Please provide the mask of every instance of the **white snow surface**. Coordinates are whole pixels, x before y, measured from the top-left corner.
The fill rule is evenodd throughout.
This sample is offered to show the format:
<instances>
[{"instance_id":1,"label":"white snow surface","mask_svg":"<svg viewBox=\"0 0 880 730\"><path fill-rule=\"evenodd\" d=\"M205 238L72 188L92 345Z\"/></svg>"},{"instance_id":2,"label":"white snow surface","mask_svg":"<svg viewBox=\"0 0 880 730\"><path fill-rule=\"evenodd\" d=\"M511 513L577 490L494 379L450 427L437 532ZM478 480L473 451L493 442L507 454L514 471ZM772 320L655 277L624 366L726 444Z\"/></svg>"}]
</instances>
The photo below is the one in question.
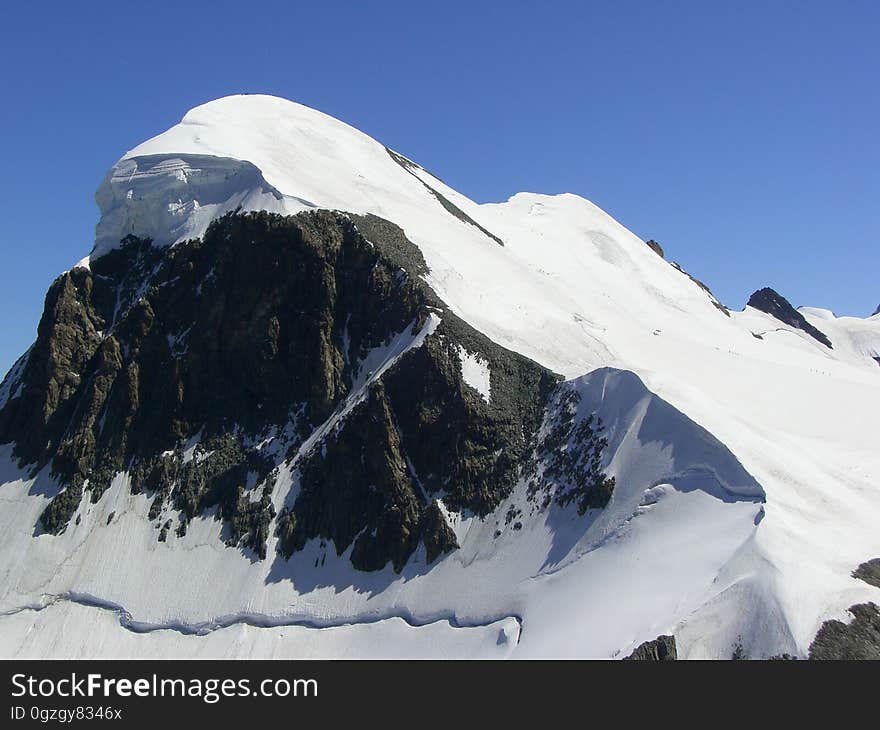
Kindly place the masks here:
<instances>
[{"instance_id":1,"label":"white snow surface","mask_svg":"<svg viewBox=\"0 0 880 730\"><path fill-rule=\"evenodd\" d=\"M802 307L798 310L811 324L825 333L831 340L835 349L857 360L861 358L880 358L880 314L876 314L867 319L848 316L837 317L830 310L817 308Z\"/></svg>"},{"instance_id":2,"label":"white snow surface","mask_svg":"<svg viewBox=\"0 0 880 730\"><path fill-rule=\"evenodd\" d=\"M487 404L491 400L491 373L488 361L473 353L468 352L465 348L458 347L462 376L466 384L475 389Z\"/></svg>"},{"instance_id":3,"label":"white snow surface","mask_svg":"<svg viewBox=\"0 0 880 730\"><path fill-rule=\"evenodd\" d=\"M802 314L832 340L832 349L752 308L725 316L704 291L602 210L579 196L519 193L504 203L476 204L421 168L400 166L379 142L321 112L275 97L248 95L223 98L191 110L177 126L129 151L110 172L96 195L102 212L92 258L105 254L125 234L147 235L166 246L200 234L213 217L238 207L290 213L316 207L379 215L399 224L426 257L429 283L454 312L498 343L565 375L609 425L608 471L618 482L609 508L579 518L572 508L530 513L523 483L489 518L449 514L462 547L428 569L419 552L401 574L353 572L345 554L310 543L289 562L276 559L254 560L222 545L219 521L196 519L183 539L157 543L145 495L131 495L126 474L119 476L97 504L82 503L77 524L58 537L33 534L37 518L57 488L45 472L31 479L12 465L10 445L0 447L0 645L3 656L135 655L180 656L397 656L410 652L424 656L620 656L661 633L675 633L683 657L728 657L739 642L751 656L805 652L823 620L843 617L854 602L880 599L880 591L849 576L855 565L880 554L880 368L874 358L880 333L880 318L836 318L804 307ZM463 354L470 384L488 399L490 374ZM503 247L476 227L448 213L427 185L505 243ZM274 496L278 505L295 489L295 474L282 473ZM503 524L510 503L523 508L521 530Z\"/></svg>"}]
</instances>

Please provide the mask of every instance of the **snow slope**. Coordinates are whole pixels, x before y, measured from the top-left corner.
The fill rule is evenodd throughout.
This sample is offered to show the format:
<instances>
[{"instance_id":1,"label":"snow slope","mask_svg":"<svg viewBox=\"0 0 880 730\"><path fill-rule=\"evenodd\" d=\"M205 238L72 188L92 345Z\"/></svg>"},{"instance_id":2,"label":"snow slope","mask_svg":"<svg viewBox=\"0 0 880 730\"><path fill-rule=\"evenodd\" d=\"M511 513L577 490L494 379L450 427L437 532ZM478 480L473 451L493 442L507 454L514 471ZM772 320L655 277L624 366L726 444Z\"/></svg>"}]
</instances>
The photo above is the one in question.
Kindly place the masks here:
<instances>
[{"instance_id":1,"label":"snow slope","mask_svg":"<svg viewBox=\"0 0 880 730\"><path fill-rule=\"evenodd\" d=\"M799 310L813 326L821 329L830 337L835 348L843 352L855 359L862 357L874 360L880 357L880 314L876 314L866 319L846 316L837 318L830 310L810 307L803 307Z\"/></svg>"},{"instance_id":2,"label":"snow slope","mask_svg":"<svg viewBox=\"0 0 880 730\"><path fill-rule=\"evenodd\" d=\"M8 465L1 489L0 576L1 625L13 635L0 649L9 653L51 651L55 644L29 645L20 636L30 625L19 609L57 601L42 611L64 611L64 621L82 625L84 608L61 609L56 597L89 596L88 604L113 604L158 631L225 620L269 623L300 622L311 632L352 623L344 654L375 654L376 622L404 620L418 633L438 621L453 620L424 651L429 655L496 654L498 649L474 628L515 620L523 625L508 653L514 656L615 656L660 633L676 633L683 656L724 657L739 643L753 656L805 652L820 623L860 600L880 598L880 591L848 577L855 565L880 553L880 450L880 368L869 356L877 341L878 319L827 318L814 309L800 311L835 344L832 350L754 309L724 315L705 291L596 206L578 196L519 193L505 203L475 204L431 174L342 122L295 103L267 96L234 96L194 108L177 126L129 151L104 180L97 196L102 215L92 259L105 253L128 233L152 236L156 245L170 245L201 233L212 217L238 207L290 213L314 207L380 215L400 225L426 256L429 283L454 312L495 341L571 378L593 407L605 412L617 436L609 469L620 485L608 511L595 521L578 520L572 511L524 518L522 529L493 538L497 520L449 515L462 547L427 573L417 560L400 575L355 573L331 552L319 573L308 568L323 552L309 544L298 563L254 564L221 544L214 521L195 522L180 548L158 543L145 519L146 497L130 495L121 476L97 505L83 505L85 528L58 538L30 535L53 487L45 473L29 481ZM107 652L166 652L164 639L149 644L151 634L113 644ZM266 648L259 628L236 633L235 652L259 656ZM216 630L207 651L196 637L173 645L181 655L230 651ZM490 398L490 374L461 353L473 386ZM338 656L343 645L327 640L304 652ZM294 485L289 477L276 488L277 501ZM711 459L698 453L709 436ZM475 630L473 644L458 634Z\"/></svg>"},{"instance_id":3,"label":"snow slope","mask_svg":"<svg viewBox=\"0 0 880 730\"><path fill-rule=\"evenodd\" d=\"M448 512L461 548L427 571L422 548L399 576L390 567L375 573L352 572L347 551L341 557L314 540L292 558L253 562L220 543L221 525L208 517L195 519L184 537L171 543L157 543L146 494L132 495L126 477L118 477L97 505L84 501L77 514L81 524L59 536L32 536L33 526L53 487L44 472L34 480L7 475L3 498L8 508L0 512L0 555L4 556L3 583L7 588L0 611L4 647L21 656L45 650L71 656L92 650L110 655L157 641L154 651L164 653L169 634L211 637L206 648L189 638L178 647L181 652L220 655L229 650L222 637L239 637L238 626L253 642L234 645L239 654L258 656L270 640L257 630L296 630L304 653L328 656L375 655L374 636L404 637L425 656L505 655L524 656L611 656L642 642L647 634L671 630L677 613L693 611L715 595L714 578L732 554L749 541L763 509L761 488L722 443L652 393L632 373L602 368L569 384L581 397L578 418L596 413L604 420L609 441L604 467L619 480L613 500L607 509L580 517L573 506L540 511L527 500L525 480L488 520ZM96 617L105 626L109 615L118 625L98 642L72 628ZM503 516L512 506L522 513L522 529L504 523ZM275 494L283 499L296 476L287 470ZM347 627L343 642L334 642L332 630ZM273 652L295 651L278 639ZM29 637L32 625L40 626L41 637ZM390 647L379 654L396 655L402 650ZM328 631L328 640L307 632ZM269 540L269 556L274 554L275 537ZM425 633L437 643L422 644Z\"/></svg>"}]
</instances>

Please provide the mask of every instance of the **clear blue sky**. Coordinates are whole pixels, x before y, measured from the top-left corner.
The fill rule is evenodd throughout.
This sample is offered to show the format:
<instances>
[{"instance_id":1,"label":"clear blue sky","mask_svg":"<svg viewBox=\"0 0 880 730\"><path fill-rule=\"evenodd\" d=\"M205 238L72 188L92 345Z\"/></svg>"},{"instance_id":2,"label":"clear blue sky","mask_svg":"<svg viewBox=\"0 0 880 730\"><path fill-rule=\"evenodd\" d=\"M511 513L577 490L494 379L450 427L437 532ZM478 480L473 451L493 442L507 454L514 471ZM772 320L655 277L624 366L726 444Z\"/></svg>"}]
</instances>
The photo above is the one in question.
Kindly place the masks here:
<instances>
[{"instance_id":1,"label":"clear blue sky","mask_svg":"<svg viewBox=\"0 0 880 730\"><path fill-rule=\"evenodd\" d=\"M880 3L875 1L817 2L686 2L609 0L602 2L274 2L117 2L14 3L5 7L0 37L0 189L5 217L0 236L0 370L5 371L32 340L49 283L90 250L98 211L92 197L105 172L123 152L177 122L189 107L232 92L263 92L288 97L337 116L416 160L477 201L503 200L518 191L574 192L590 198L643 238L653 238L731 307L741 308L751 291L769 284L795 303L827 307L841 314L869 315L880 300L880 40Z\"/></svg>"}]
</instances>

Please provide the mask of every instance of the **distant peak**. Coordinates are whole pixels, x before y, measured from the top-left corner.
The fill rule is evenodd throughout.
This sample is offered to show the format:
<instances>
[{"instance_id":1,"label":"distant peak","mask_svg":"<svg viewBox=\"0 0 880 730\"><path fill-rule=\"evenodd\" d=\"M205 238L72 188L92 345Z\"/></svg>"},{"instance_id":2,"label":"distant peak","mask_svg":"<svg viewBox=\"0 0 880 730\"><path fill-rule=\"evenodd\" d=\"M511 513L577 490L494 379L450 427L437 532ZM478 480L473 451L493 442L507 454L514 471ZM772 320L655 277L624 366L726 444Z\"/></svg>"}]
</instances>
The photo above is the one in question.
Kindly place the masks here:
<instances>
[{"instance_id":1,"label":"distant peak","mask_svg":"<svg viewBox=\"0 0 880 730\"><path fill-rule=\"evenodd\" d=\"M871 315L874 316L880 314L880 305L879 303L873 314Z\"/></svg>"},{"instance_id":2,"label":"distant peak","mask_svg":"<svg viewBox=\"0 0 880 730\"><path fill-rule=\"evenodd\" d=\"M747 305L766 313L787 325L802 330L827 347L832 349L832 344L826 335L808 322L801 313L796 310L787 299L771 288L765 287L753 293L748 301Z\"/></svg>"}]
</instances>

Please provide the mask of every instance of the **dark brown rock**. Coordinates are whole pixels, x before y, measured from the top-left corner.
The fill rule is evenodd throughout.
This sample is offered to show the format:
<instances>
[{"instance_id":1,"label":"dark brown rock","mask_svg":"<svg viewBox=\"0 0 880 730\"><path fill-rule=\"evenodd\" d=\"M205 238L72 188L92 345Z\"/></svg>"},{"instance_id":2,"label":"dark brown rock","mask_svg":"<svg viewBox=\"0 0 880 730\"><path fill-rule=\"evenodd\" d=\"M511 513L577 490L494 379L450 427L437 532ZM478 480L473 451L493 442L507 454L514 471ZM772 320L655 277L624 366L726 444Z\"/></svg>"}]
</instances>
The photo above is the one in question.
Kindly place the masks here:
<instances>
[{"instance_id":1,"label":"dark brown rock","mask_svg":"<svg viewBox=\"0 0 880 730\"><path fill-rule=\"evenodd\" d=\"M815 660L847 660L880 659L880 609L873 603L853 605L849 610L853 618L849 624L836 620L825 621L809 648L809 658Z\"/></svg>"},{"instance_id":2,"label":"dark brown rock","mask_svg":"<svg viewBox=\"0 0 880 730\"><path fill-rule=\"evenodd\" d=\"M856 568L852 573L853 577L860 579L876 587L880 588L880 558L874 558L863 563Z\"/></svg>"},{"instance_id":3,"label":"dark brown rock","mask_svg":"<svg viewBox=\"0 0 880 730\"><path fill-rule=\"evenodd\" d=\"M179 513L178 536L185 535L189 521L211 509L223 523L226 542L265 557L266 537L277 526L282 553L290 555L314 537L332 541L340 554L351 546L351 560L360 569L401 568L421 543L430 563L457 546L435 499L441 495L448 508L486 515L511 491L558 377L523 357L499 347L451 313L421 277L428 271L423 256L397 226L379 218L320 211L285 217L266 213L228 214L212 224L203 238L165 249L154 248L149 240L127 237L118 249L58 278L50 291L36 341L20 371L20 387L0 411L0 442L14 442L18 461L37 470L47 463L63 488L50 502L40 520L46 532L63 532L86 493L96 502L119 472L129 472L132 490L150 495L149 519L156 520L169 509ZM371 350L388 345L395 336L417 334L434 312L442 320L434 333L396 362L330 434L301 456L299 446L350 396L360 362ZM299 497L276 518L271 498L277 466L292 459L302 482ZM489 404L462 380L459 347L488 362L493 382ZM268 458L254 445L269 438L283 444ZM170 524L165 519L158 538L168 540ZM184 458L184 445L197 443L191 458Z\"/></svg>"},{"instance_id":4,"label":"dark brown rock","mask_svg":"<svg viewBox=\"0 0 880 730\"><path fill-rule=\"evenodd\" d=\"M783 297L771 288L764 288L753 293L747 304L752 307L771 315L784 324L800 329L830 349L832 344L825 334L807 322L803 315L799 312Z\"/></svg>"},{"instance_id":5,"label":"dark brown rock","mask_svg":"<svg viewBox=\"0 0 880 730\"><path fill-rule=\"evenodd\" d=\"M646 241L646 245L651 248L654 252L662 258L666 258L662 246L656 241L652 239Z\"/></svg>"},{"instance_id":6,"label":"dark brown rock","mask_svg":"<svg viewBox=\"0 0 880 730\"><path fill-rule=\"evenodd\" d=\"M497 236L486 229L467 214L455 205L447 198L417 175L413 174L414 169L423 169L415 163L399 154L386 147L385 149L394 161L419 181L433 196L442 206L445 210L459 220L476 228L482 233L499 245L504 246L504 242Z\"/></svg>"},{"instance_id":7,"label":"dark brown rock","mask_svg":"<svg viewBox=\"0 0 880 730\"><path fill-rule=\"evenodd\" d=\"M677 653L675 640L674 636L668 635L661 635L654 640L646 642L640 645L628 656L623 660L650 661L664 661L677 660Z\"/></svg>"},{"instance_id":8,"label":"dark brown rock","mask_svg":"<svg viewBox=\"0 0 880 730\"><path fill-rule=\"evenodd\" d=\"M580 399L579 393L563 384L555 393L550 404L551 417L546 424L543 437L536 446L534 455L526 471L529 480L528 495L532 502L542 495L545 504L552 500L563 506L576 503L580 516L590 509L602 509L611 501L616 483L614 477L609 477L600 467L602 455L608 444L601 419L591 414L579 421L575 418ZM538 474L537 466L540 462L543 467Z\"/></svg>"},{"instance_id":9,"label":"dark brown rock","mask_svg":"<svg viewBox=\"0 0 880 730\"><path fill-rule=\"evenodd\" d=\"M671 262L671 265L677 270L686 276L709 296L710 301L716 309L726 316L730 317L730 313L727 307L721 303L711 290L708 285L685 270L677 262Z\"/></svg>"}]
</instances>

